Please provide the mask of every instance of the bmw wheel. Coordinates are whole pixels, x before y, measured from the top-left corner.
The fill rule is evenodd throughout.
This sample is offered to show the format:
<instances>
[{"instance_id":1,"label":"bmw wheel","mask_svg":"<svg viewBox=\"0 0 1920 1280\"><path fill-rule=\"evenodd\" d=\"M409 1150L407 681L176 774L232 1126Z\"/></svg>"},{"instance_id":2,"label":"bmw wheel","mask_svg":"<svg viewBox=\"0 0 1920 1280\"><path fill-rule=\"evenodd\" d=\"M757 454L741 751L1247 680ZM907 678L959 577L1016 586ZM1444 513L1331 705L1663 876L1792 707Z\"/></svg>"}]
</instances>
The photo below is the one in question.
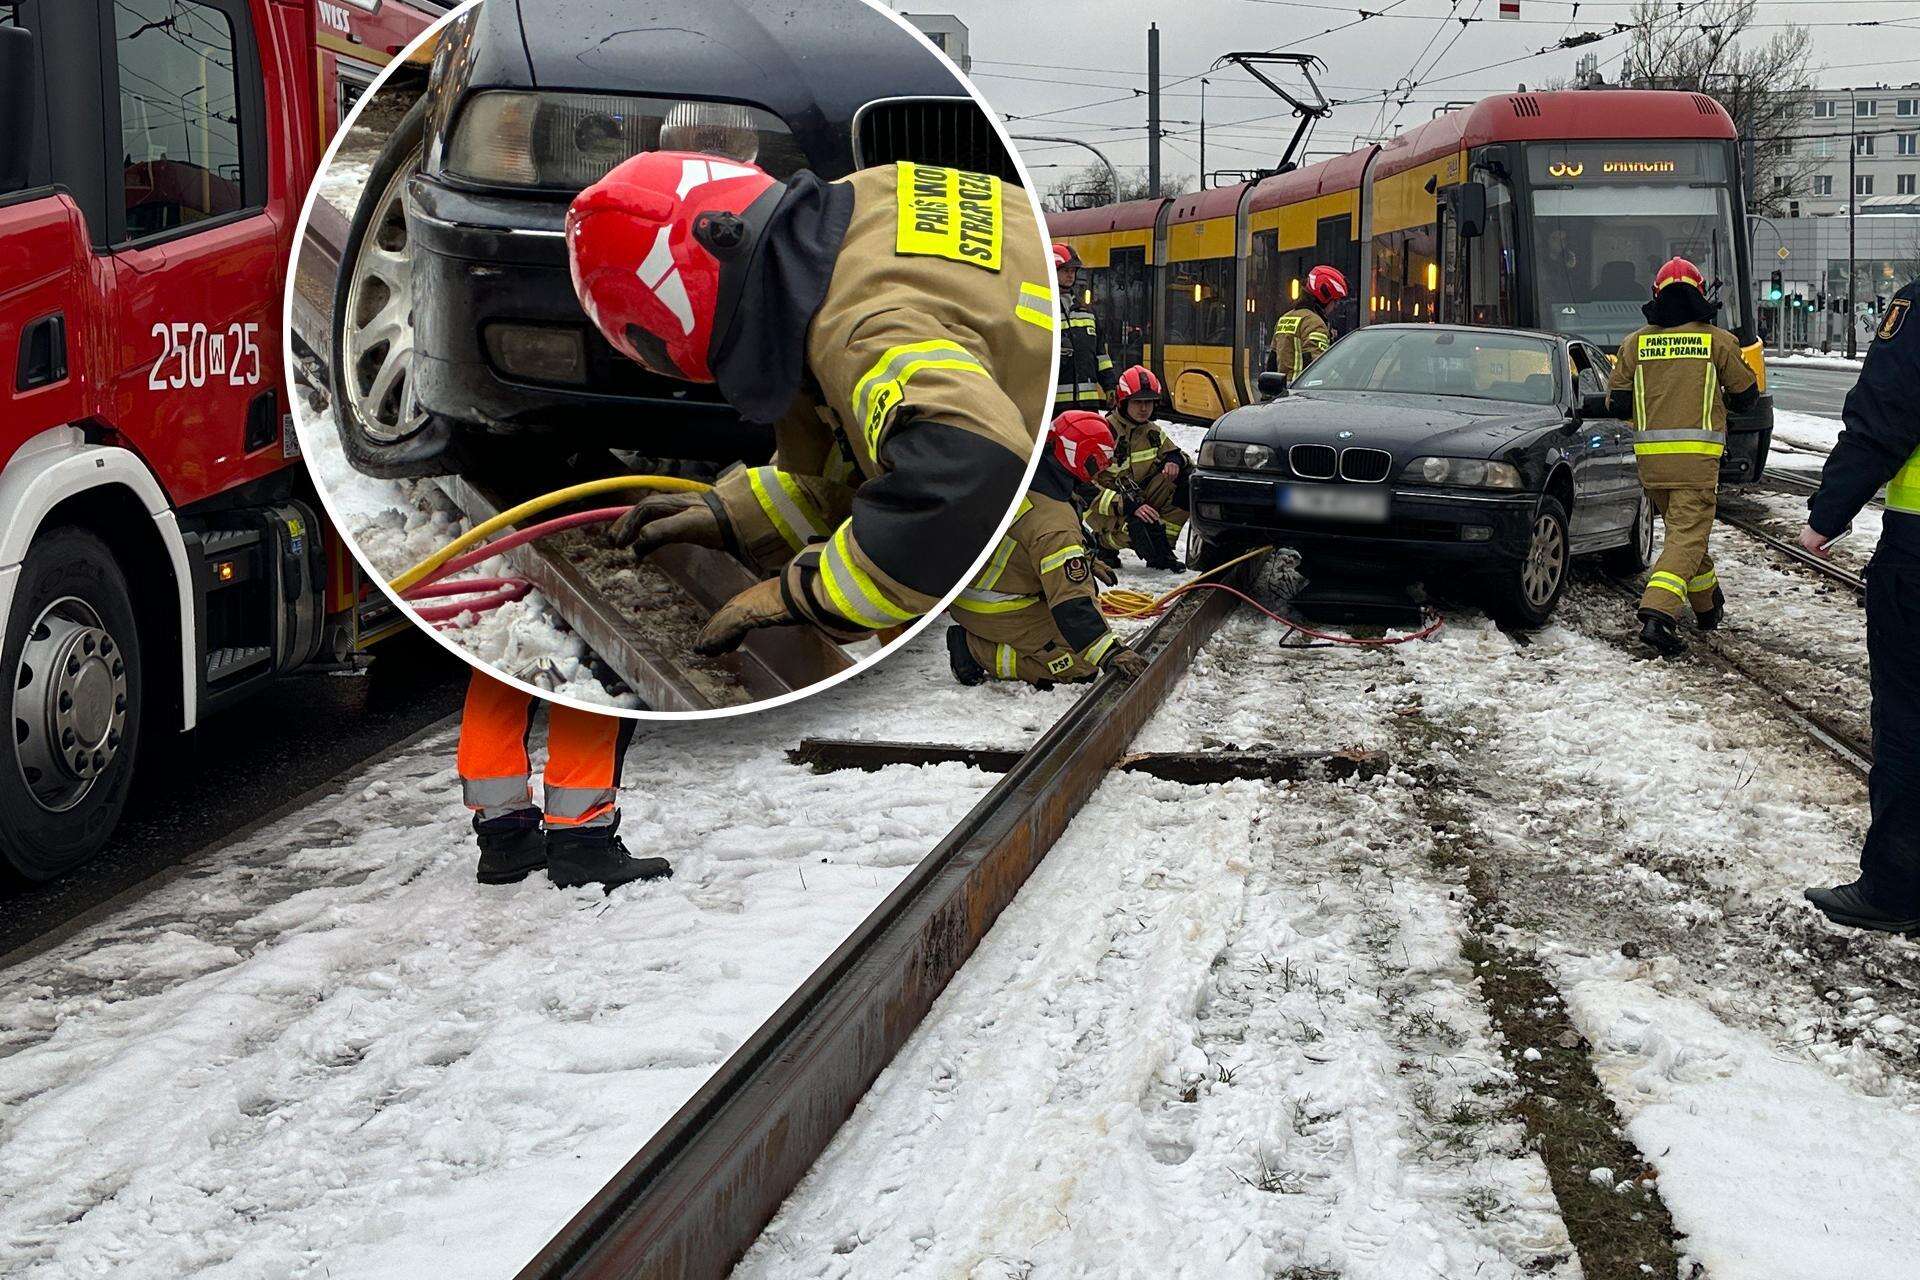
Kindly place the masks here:
<instances>
[{"instance_id":1,"label":"bmw wheel","mask_svg":"<svg viewBox=\"0 0 1920 1280\"><path fill-rule=\"evenodd\" d=\"M1495 585L1493 613L1502 623L1529 629L1546 625L1565 588L1570 561L1567 511L1557 498L1543 495L1534 512L1526 550L1518 562L1505 571Z\"/></svg>"},{"instance_id":2,"label":"bmw wheel","mask_svg":"<svg viewBox=\"0 0 1920 1280\"><path fill-rule=\"evenodd\" d=\"M1647 492L1642 489L1628 544L1604 552L1600 561L1604 570L1614 576L1624 578L1636 577L1647 569L1654 561L1654 506Z\"/></svg>"},{"instance_id":3,"label":"bmw wheel","mask_svg":"<svg viewBox=\"0 0 1920 1280\"><path fill-rule=\"evenodd\" d=\"M427 100L424 96L403 117L372 167L351 223L336 283L329 359L335 419L348 461L365 474L386 477L444 474L454 469L449 453L451 432L422 411L414 398L412 359L414 342L411 256L405 212L405 184L420 168L423 156Z\"/></svg>"}]
</instances>

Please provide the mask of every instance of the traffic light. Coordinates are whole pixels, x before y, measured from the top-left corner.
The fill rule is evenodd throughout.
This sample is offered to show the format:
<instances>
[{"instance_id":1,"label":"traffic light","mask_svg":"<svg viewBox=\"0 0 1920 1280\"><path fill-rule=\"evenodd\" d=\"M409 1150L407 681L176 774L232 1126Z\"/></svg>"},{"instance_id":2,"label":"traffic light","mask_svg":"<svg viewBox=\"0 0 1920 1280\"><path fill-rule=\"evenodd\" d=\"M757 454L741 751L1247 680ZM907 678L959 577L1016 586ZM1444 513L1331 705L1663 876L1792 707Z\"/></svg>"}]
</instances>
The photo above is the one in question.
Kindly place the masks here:
<instances>
[{"instance_id":1,"label":"traffic light","mask_svg":"<svg viewBox=\"0 0 1920 1280\"><path fill-rule=\"evenodd\" d=\"M1771 274L1769 291L1766 298L1770 301L1778 301L1783 295L1783 272L1775 269Z\"/></svg>"}]
</instances>

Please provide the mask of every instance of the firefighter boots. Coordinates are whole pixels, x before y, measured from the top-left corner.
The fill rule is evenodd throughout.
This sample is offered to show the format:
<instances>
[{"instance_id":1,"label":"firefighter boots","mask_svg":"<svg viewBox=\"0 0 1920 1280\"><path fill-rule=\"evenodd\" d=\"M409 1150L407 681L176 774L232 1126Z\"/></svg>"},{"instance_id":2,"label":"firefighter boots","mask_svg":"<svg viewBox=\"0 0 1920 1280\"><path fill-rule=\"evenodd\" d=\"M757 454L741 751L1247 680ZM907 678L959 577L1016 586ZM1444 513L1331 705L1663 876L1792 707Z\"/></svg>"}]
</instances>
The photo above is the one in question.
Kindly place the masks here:
<instances>
[{"instance_id":1,"label":"firefighter boots","mask_svg":"<svg viewBox=\"0 0 1920 1280\"><path fill-rule=\"evenodd\" d=\"M967 633L959 625L950 625L946 632L946 643L949 656L951 673L959 684L970 687L984 683L989 677L989 673L972 654L967 643Z\"/></svg>"},{"instance_id":2,"label":"firefighter boots","mask_svg":"<svg viewBox=\"0 0 1920 1280\"><path fill-rule=\"evenodd\" d=\"M635 880L653 880L672 876L672 866L666 859L657 857L635 857L628 852L617 835L618 815L616 810L613 822L605 825L549 829L546 838L546 858L550 880L556 887L574 887L598 883L607 891Z\"/></svg>"},{"instance_id":3,"label":"firefighter boots","mask_svg":"<svg viewBox=\"0 0 1920 1280\"><path fill-rule=\"evenodd\" d=\"M1641 609L1638 616L1641 622L1639 641L1663 657L1674 657L1684 654L1686 647L1684 640L1678 635L1673 618L1657 610Z\"/></svg>"},{"instance_id":4,"label":"firefighter boots","mask_svg":"<svg viewBox=\"0 0 1920 1280\"><path fill-rule=\"evenodd\" d=\"M1129 519L1128 526L1131 544L1149 568L1178 571L1183 567L1173 555L1164 525L1158 522Z\"/></svg>"},{"instance_id":5,"label":"firefighter boots","mask_svg":"<svg viewBox=\"0 0 1920 1280\"><path fill-rule=\"evenodd\" d=\"M527 808L484 821L477 812L472 819L480 854L476 877L479 883L492 885L516 883L548 864L540 810Z\"/></svg>"},{"instance_id":6,"label":"firefighter boots","mask_svg":"<svg viewBox=\"0 0 1920 1280\"><path fill-rule=\"evenodd\" d=\"M1696 614L1696 624L1699 630L1706 631L1716 630L1721 624L1725 611L1725 598L1724 593L1717 583L1713 589L1712 604L1708 609Z\"/></svg>"}]
</instances>

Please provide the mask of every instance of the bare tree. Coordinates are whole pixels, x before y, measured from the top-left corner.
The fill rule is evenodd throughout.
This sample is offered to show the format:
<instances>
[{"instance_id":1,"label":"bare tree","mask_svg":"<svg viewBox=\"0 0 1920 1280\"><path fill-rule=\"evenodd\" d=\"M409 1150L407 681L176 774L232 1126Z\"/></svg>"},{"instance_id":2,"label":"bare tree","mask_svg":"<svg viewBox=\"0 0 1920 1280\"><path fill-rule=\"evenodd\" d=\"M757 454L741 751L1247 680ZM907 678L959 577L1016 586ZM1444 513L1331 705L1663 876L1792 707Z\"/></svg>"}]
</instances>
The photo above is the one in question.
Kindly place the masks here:
<instances>
[{"instance_id":1,"label":"bare tree","mask_svg":"<svg viewBox=\"0 0 1920 1280\"><path fill-rule=\"evenodd\" d=\"M1149 197L1154 195L1169 196L1181 194L1194 182L1192 175L1163 175L1159 190L1152 191L1144 170L1136 172L1122 171L1119 192L1115 192L1108 170L1104 166L1092 164L1069 171L1047 187L1044 193L1045 207L1052 209L1084 208Z\"/></svg>"},{"instance_id":2,"label":"bare tree","mask_svg":"<svg viewBox=\"0 0 1920 1280\"><path fill-rule=\"evenodd\" d=\"M1633 15L1635 29L1621 67L1621 82L1635 86L1703 92L1719 101L1731 115L1743 139L1751 139L1750 209L1767 214L1783 213L1787 199L1803 194L1816 162L1807 149L1794 147L1795 127L1805 120L1813 82L1811 37L1806 27L1786 25L1762 42L1749 34L1758 12L1758 0L1701 0L1677 10L1670 4L1641 0Z\"/></svg>"}]
</instances>

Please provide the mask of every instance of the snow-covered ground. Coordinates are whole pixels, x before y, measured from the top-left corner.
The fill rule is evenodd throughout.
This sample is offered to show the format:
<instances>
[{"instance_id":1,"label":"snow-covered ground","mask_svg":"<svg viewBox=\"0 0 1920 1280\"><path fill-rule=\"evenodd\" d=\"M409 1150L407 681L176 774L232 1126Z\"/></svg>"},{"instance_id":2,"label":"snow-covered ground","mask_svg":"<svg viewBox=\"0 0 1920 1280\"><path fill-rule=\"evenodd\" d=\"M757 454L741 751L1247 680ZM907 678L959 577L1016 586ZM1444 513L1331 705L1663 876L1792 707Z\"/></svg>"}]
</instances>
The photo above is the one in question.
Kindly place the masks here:
<instances>
[{"instance_id":1,"label":"snow-covered ground","mask_svg":"<svg viewBox=\"0 0 1920 1280\"><path fill-rule=\"evenodd\" d=\"M1545 967L1684 1238L1678 1246L1716 1280L1912 1276L1920 1111L1920 942L1838 931L1798 900L1802 886L1848 879L1866 817L1864 787L1743 686L1694 663L1637 661L1621 646L1632 606L1582 576L1557 623L1522 643L1463 610L1433 640L1391 651L1300 648L1245 611L1226 625L1134 745L1140 750L1373 748L1397 765L1372 781L1182 785L1121 773L1104 784L746 1262L748 1277L1580 1275L1545 1169L1511 1105L1518 1049L1495 1029L1466 941L1487 930ZM783 756L804 735L1019 746L1045 731L1079 691L952 683L938 625L878 667L800 704L712 725L641 725L624 776L628 843L675 860L674 880L615 892L476 887L447 730L360 772L331 797L260 832L9 973L0 994L0 1274L506 1276L560 1225L992 784L958 765L814 776ZM1839 710L1858 713L1858 607L1725 530L1717 548L1735 605L1727 634L1798 683L1828 669ZM1127 558L1128 586L1168 586Z\"/></svg>"},{"instance_id":2,"label":"snow-covered ground","mask_svg":"<svg viewBox=\"0 0 1920 1280\"><path fill-rule=\"evenodd\" d=\"M1842 355L1824 354L1808 348L1782 355L1769 354L1765 358L1768 365L1782 364L1796 366L1801 368L1856 372L1863 366L1863 358L1850 359Z\"/></svg>"},{"instance_id":3,"label":"snow-covered ground","mask_svg":"<svg viewBox=\"0 0 1920 1280\"><path fill-rule=\"evenodd\" d=\"M1812 460L1815 464L1833 449L1843 424L1839 418L1818 416L1782 409L1776 409L1773 448L1789 455L1796 454L1819 455Z\"/></svg>"}]
</instances>

